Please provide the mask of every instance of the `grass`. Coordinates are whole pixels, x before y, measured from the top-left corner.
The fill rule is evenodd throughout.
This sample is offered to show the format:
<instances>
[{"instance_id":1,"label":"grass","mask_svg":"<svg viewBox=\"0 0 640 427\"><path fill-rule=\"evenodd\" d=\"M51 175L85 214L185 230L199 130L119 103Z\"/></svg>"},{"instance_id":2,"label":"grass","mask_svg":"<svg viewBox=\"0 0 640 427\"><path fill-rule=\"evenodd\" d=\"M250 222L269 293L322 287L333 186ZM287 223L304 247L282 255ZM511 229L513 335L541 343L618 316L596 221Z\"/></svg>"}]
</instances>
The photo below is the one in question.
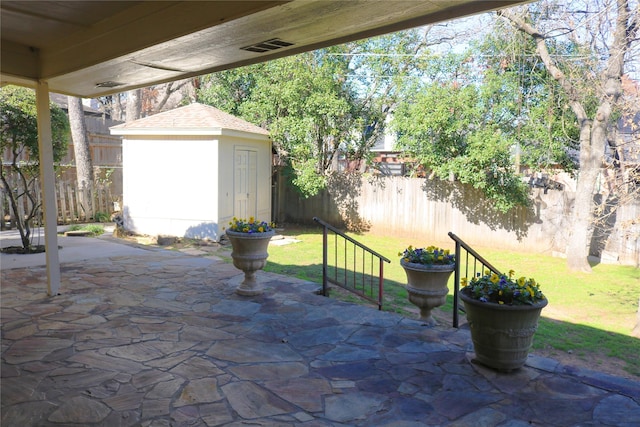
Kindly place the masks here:
<instances>
[{"instance_id":1,"label":"grass","mask_svg":"<svg viewBox=\"0 0 640 427\"><path fill-rule=\"evenodd\" d=\"M66 231L86 231L90 232L90 237L96 237L102 235L105 231L103 225L93 224L88 224L82 225L78 224L74 224L69 227Z\"/></svg>"},{"instance_id":2,"label":"grass","mask_svg":"<svg viewBox=\"0 0 640 427\"><path fill-rule=\"evenodd\" d=\"M592 274L569 272L564 259L538 254L510 252L493 248L473 246L479 253L499 269L506 271L513 269L519 275L534 277L549 300L549 304L543 311L538 330L534 338L533 350L545 351L551 354L565 352L589 362L594 369L605 358L612 358L628 373L640 377L640 340L632 336L631 332L637 321L638 299L640 295L640 270L631 266L594 264ZM281 234L299 239L299 243L281 246L271 245L269 249L269 261L265 270L320 283L322 279L322 236L320 228L288 228ZM416 308L408 302L405 288L406 276L399 262L398 252L410 245L417 247L433 245L454 249L454 241L428 242L411 241L407 238L366 234L350 235L357 240L390 259L392 263L384 265L385 310L398 312L409 317L415 317ZM440 308L451 320L452 305L451 291L446 305ZM338 292L336 297L358 302L353 296ZM453 277L448 288L453 290Z\"/></svg>"}]
</instances>

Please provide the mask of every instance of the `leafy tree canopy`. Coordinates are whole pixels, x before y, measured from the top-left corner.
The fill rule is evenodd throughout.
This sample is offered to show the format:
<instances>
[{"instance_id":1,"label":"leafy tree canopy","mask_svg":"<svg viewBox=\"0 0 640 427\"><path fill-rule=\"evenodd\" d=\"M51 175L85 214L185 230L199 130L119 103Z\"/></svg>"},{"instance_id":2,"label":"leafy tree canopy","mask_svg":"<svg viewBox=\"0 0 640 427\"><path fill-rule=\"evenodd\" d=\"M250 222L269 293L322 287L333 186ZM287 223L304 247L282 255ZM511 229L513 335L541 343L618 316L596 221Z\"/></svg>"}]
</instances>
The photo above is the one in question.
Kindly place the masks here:
<instances>
[{"instance_id":1,"label":"leafy tree canopy","mask_svg":"<svg viewBox=\"0 0 640 427\"><path fill-rule=\"evenodd\" d=\"M394 127L399 135L397 147L440 178L447 179L451 176L480 190L493 201L497 210L505 212L515 206L528 204L528 187L522 182L514 169L511 153L516 144L515 133L517 88L514 81L503 73L487 68L482 75L468 69L476 65L469 56L448 55L430 65L432 79L426 79L418 84L407 95L409 101L399 105L394 116Z\"/></svg>"},{"instance_id":2,"label":"leafy tree canopy","mask_svg":"<svg viewBox=\"0 0 640 427\"><path fill-rule=\"evenodd\" d=\"M199 101L212 105L269 129L275 147L280 157L292 171L292 182L304 196L314 195L325 186L327 174L333 169L338 151L345 154L348 160L366 161L374 144L383 131L387 114L396 103L403 77L411 74L416 68L414 55L425 47L424 40L418 31L393 34L378 38L355 42L289 57L240 69L213 74L203 78L203 87L198 94Z\"/></svg>"},{"instance_id":3,"label":"leafy tree canopy","mask_svg":"<svg viewBox=\"0 0 640 427\"><path fill-rule=\"evenodd\" d=\"M39 159L36 99L34 91L23 87L8 86L0 89L0 152L3 156L3 163L1 168L0 179L8 197L10 206L20 234L24 254L32 252L31 239L31 221L39 217L41 203L38 197L39 189L37 185ZM53 152L54 161L58 163L66 153L69 139L69 122L65 113L56 104L50 103Z\"/></svg>"},{"instance_id":4,"label":"leafy tree canopy","mask_svg":"<svg viewBox=\"0 0 640 427\"><path fill-rule=\"evenodd\" d=\"M37 165L39 161L38 138L36 106L36 99L34 91L25 87L7 86L0 89L0 127L2 131L0 135L1 152L5 152L7 149L17 157L20 153L24 153L30 161L29 163ZM50 102L50 107L52 130L52 137L54 161L59 162L66 153L69 139L69 124L67 116L61 108Z\"/></svg>"},{"instance_id":5,"label":"leafy tree canopy","mask_svg":"<svg viewBox=\"0 0 640 427\"><path fill-rule=\"evenodd\" d=\"M579 148L579 130L574 112L570 109L566 95L539 59L535 53L535 45L531 39L499 20L494 23L495 30L475 45L474 49L481 55L478 59L489 69L498 70L507 78L512 80L515 86L514 113L516 120L515 134L521 155L520 163L534 170L541 170L558 165L567 171L572 172L578 168L577 155ZM557 56L567 56L575 54L577 47L568 41L554 40L553 50ZM588 69L585 64L578 63L573 66L585 73Z\"/></svg>"}]
</instances>

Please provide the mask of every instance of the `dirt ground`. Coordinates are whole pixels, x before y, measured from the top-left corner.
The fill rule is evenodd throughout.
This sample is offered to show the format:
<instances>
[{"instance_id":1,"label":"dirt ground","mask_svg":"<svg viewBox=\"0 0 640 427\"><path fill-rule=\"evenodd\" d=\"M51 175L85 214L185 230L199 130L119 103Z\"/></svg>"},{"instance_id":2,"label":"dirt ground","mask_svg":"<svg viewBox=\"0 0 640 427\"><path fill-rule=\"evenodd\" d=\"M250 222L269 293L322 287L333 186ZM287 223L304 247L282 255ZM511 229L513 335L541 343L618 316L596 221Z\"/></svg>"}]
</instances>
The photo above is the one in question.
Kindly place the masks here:
<instances>
[{"instance_id":1,"label":"dirt ground","mask_svg":"<svg viewBox=\"0 0 640 427\"><path fill-rule=\"evenodd\" d=\"M560 362L561 364L586 369L593 370L637 381L640 381L639 377L635 376L624 370L624 364L618 359L606 357L605 355L592 355L581 357L565 352L552 349L548 350L536 349L532 352L539 356L548 357Z\"/></svg>"}]
</instances>

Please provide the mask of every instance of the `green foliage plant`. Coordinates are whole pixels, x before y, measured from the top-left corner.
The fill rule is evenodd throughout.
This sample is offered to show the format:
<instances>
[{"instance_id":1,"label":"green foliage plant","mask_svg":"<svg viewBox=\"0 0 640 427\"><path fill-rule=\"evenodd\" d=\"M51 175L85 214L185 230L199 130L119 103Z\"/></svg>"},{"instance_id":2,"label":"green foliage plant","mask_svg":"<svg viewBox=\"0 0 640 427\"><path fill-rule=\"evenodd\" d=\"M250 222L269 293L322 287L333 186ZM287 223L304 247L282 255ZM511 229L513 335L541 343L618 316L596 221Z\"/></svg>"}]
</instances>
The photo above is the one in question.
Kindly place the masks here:
<instances>
[{"instance_id":1,"label":"green foliage plant","mask_svg":"<svg viewBox=\"0 0 640 427\"><path fill-rule=\"evenodd\" d=\"M87 225L74 224L69 227L67 231L88 231L92 237L96 237L102 235L105 231L103 226L98 224L85 224Z\"/></svg>"},{"instance_id":2,"label":"green foliage plant","mask_svg":"<svg viewBox=\"0 0 640 427\"><path fill-rule=\"evenodd\" d=\"M264 233L269 232L273 230L275 226L273 223L268 223L265 221L257 220L253 217L251 217L247 220L234 217L229 223L229 230L236 232L253 234L254 233Z\"/></svg>"},{"instance_id":3,"label":"green foliage plant","mask_svg":"<svg viewBox=\"0 0 640 427\"><path fill-rule=\"evenodd\" d=\"M31 253L31 234L32 222L40 218L41 206L38 183L39 173L39 157L36 100L34 91L26 88L13 86L0 87L0 153L10 156L7 162L3 159L0 177L4 189L9 198L11 210L20 234L22 246L25 253ZM66 153L69 139L69 124L67 116L57 105L50 103L53 153L54 162L59 162ZM27 206L24 216L18 206Z\"/></svg>"},{"instance_id":4,"label":"green foliage plant","mask_svg":"<svg viewBox=\"0 0 640 427\"><path fill-rule=\"evenodd\" d=\"M435 246L431 246L424 248L414 248L410 245L402 252L398 254L403 262L427 265L455 265L455 255L450 253L449 249L443 249Z\"/></svg>"},{"instance_id":5,"label":"green foliage plant","mask_svg":"<svg viewBox=\"0 0 640 427\"><path fill-rule=\"evenodd\" d=\"M469 281L465 278L461 279L461 285L465 294L473 298L482 302L512 305L531 305L545 300L545 296L541 291L537 282L532 278L527 278L523 276L515 280L513 277L515 273L512 269L508 275L486 271L484 275L478 277L474 277Z\"/></svg>"},{"instance_id":6,"label":"green foliage plant","mask_svg":"<svg viewBox=\"0 0 640 427\"><path fill-rule=\"evenodd\" d=\"M110 220L110 216L108 213L104 212L96 212L94 216L95 221L100 222L109 222Z\"/></svg>"}]
</instances>

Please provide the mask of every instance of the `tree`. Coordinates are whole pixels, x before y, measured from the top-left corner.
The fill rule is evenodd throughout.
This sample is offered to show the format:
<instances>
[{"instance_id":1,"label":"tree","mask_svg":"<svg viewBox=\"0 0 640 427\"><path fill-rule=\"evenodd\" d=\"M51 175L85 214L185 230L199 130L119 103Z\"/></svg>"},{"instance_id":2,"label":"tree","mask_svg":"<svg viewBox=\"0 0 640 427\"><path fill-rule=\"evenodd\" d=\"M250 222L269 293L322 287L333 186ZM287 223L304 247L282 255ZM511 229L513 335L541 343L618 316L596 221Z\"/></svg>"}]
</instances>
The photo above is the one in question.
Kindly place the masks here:
<instances>
[{"instance_id":1,"label":"tree","mask_svg":"<svg viewBox=\"0 0 640 427\"><path fill-rule=\"evenodd\" d=\"M511 95L513 106L514 123L513 129L520 157L516 166L523 166L532 171L546 170L560 166L567 172L574 173L578 167L577 159L579 131L574 115L570 109L565 108L567 104L566 98L558 83L553 79L535 53L535 44L528 36L514 29L502 20L496 20L493 24L494 30L473 47L475 52L474 59L482 69L492 69L511 80L515 91ZM558 42L553 46L558 55L573 55L572 44ZM583 73L589 73L588 69L583 66Z\"/></svg>"},{"instance_id":2,"label":"tree","mask_svg":"<svg viewBox=\"0 0 640 427\"><path fill-rule=\"evenodd\" d=\"M327 175L334 170L338 155L344 155L346 160L364 165L370 155L370 149L383 132L386 118L398 102L399 88L415 70L416 56L427 47L425 31L410 31L351 43L289 57L236 70L227 71L206 76L198 96L199 100L269 129L278 155L292 171L292 182L303 196L314 195L325 186Z\"/></svg>"},{"instance_id":3,"label":"tree","mask_svg":"<svg viewBox=\"0 0 640 427\"><path fill-rule=\"evenodd\" d=\"M293 56L248 67L243 69L220 73L205 77L203 89L199 93L199 99L217 102L215 106L237 114L249 121L269 129L277 153L293 172L292 182L304 196L316 194L325 184L325 174L329 169L341 142L349 138L354 109L349 102L348 88L344 84L344 77L347 72L347 61L343 57L326 55L326 51L316 51Z\"/></svg>"},{"instance_id":4,"label":"tree","mask_svg":"<svg viewBox=\"0 0 640 427\"><path fill-rule=\"evenodd\" d=\"M135 89L127 92L126 95L127 99L126 108L126 116L125 121L130 122L141 118L142 104L142 89Z\"/></svg>"},{"instance_id":5,"label":"tree","mask_svg":"<svg viewBox=\"0 0 640 427\"><path fill-rule=\"evenodd\" d=\"M39 171L37 115L35 93L29 89L20 87L8 86L0 89L0 150L3 154L3 161L0 177L3 187L9 198L10 206L16 220L16 225L20 234L23 252L29 253L34 250L31 243L31 232L32 222L40 217L41 200L38 193L40 190L38 185ZM66 114L52 102L50 105L54 161L59 162L66 153L67 149L69 132L69 124Z\"/></svg>"},{"instance_id":6,"label":"tree","mask_svg":"<svg viewBox=\"0 0 640 427\"><path fill-rule=\"evenodd\" d=\"M387 130L388 122L398 105L404 103L405 88L420 77L424 64L429 60L432 46L441 43L447 38L435 30L441 30L447 26L426 26L416 30L403 31L379 37L367 39L345 45L346 49L345 55L349 57L349 80L355 92L356 110L355 114L357 134L356 138L349 148L351 159L358 162L362 168L369 163L372 154L371 149Z\"/></svg>"},{"instance_id":7,"label":"tree","mask_svg":"<svg viewBox=\"0 0 640 427\"><path fill-rule=\"evenodd\" d=\"M68 111L74 150L77 186L81 205L86 210L91 206L89 200L85 200L85 196L89 193L83 190L93 187L94 181L94 173L88 136L84 114L84 110L81 98L68 96Z\"/></svg>"},{"instance_id":8,"label":"tree","mask_svg":"<svg viewBox=\"0 0 640 427\"><path fill-rule=\"evenodd\" d=\"M199 78L191 78L143 88L101 97L97 99L105 115L109 115L113 120L122 121L131 121L167 110L174 108L178 105L195 98L195 91L199 84Z\"/></svg>"},{"instance_id":9,"label":"tree","mask_svg":"<svg viewBox=\"0 0 640 427\"><path fill-rule=\"evenodd\" d=\"M573 11L566 15L552 2L537 3L527 7L500 11L499 15L509 21L515 28L531 37L535 42L537 54L552 77L557 81L567 100L569 106L575 115L579 128L579 159L580 169L577 182L576 195L573 211L572 229L567 249L568 266L572 269L590 272L591 268L588 262L589 250L595 215L594 193L604 160L605 148L615 126L615 120L621 109L619 103L622 97L622 79L627 62L634 47L638 45L637 35L640 24L640 6L636 2L625 0L607 0L600 4L587 3L583 4L570 3ZM574 72L575 68L571 62L555 55L552 48L554 40L561 35L569 39L593 71L587 74ZM635 10L631 9L635 2Z\"/></svg>"},{"instance_id":10,"label":"tree","mask_svg":"<svg viewBox=\"0 0 640 427\"><path fill-rule=\"evenodd\" d=\"M515 144L516 119L517 115L516 100L519 89L512 75L503 70L483 67L478 72L477 65L471 55L471 51L461 54L447 54L438 59L434 57L424 71L423 79L408 88L404 103L399 106L394 116L394 128L398 135L397 147L422 166L430 173L444 180L452 177L483 192L498 211L505 212L516 206L528 204L528 189L514 170L511 152Z\"/></svg>"},{"instance_id":11,"label":"tree","mask_svg":"<svg viewBox=\"0 0 640 427\"><path fill-rule=\"evenodd\" d=\"M74 154L76 162L76 166L78 187L81 188L90 185L94 182L94 174L90 152L89 140L86 125L84 114L84 110L81 98L68 96L68 112L72 139L74 146Z\"/></svg>"}]
</instances>

